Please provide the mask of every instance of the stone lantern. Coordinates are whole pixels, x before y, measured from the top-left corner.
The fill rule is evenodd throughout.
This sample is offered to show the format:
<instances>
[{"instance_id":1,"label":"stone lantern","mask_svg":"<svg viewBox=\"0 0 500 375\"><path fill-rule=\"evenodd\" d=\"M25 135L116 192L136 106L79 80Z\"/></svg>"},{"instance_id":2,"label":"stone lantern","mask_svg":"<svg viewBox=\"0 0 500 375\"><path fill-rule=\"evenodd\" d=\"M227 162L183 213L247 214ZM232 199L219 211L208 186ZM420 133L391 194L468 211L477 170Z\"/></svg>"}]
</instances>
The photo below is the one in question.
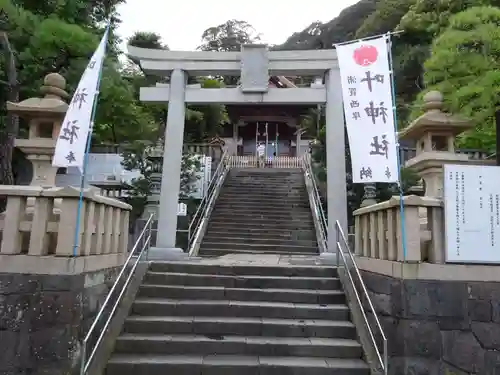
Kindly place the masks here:
<instances>
[{"instance_id":1,"label":"stone lantern","mask_svg":"<svg viewBox=\"0 0 500 375\"><path fill-rule=\"evenodd\" d=\"M33 176L31 181L31 185L50 187L55 186L55 179L57 168L52 167L52 159L62 122L69 106L63 99L68 99L70 95L65 91L66 81L60 74L52 73L46 76L40 91L45 96L42 98L29 98L19 103L7 102L7 110L17 115L28 122L29 126L29 135L28 139L16 139L15 146L25 153L33 165Z\"/></svg>"},{"instance_id":2,"label":"stone lantern","mask_svg":"<svg viewBox=\"0 0 500 375\"><path fill-rule=\"evenodd\" d=\"M470 121L464 119L442 111L443 105L443 98L441 93L436 91L432 91L423 96L425 113L414 121L399 133L399 140L416 140L416 156L406 162L405 166L414 169L425 182L425 196L439 198L443 198L443 166L446 164L454 164L467 163L469 159L469 155L459 154L455 153L454 141L457 135L473 127Z\"/></svg>"}]
</instances>

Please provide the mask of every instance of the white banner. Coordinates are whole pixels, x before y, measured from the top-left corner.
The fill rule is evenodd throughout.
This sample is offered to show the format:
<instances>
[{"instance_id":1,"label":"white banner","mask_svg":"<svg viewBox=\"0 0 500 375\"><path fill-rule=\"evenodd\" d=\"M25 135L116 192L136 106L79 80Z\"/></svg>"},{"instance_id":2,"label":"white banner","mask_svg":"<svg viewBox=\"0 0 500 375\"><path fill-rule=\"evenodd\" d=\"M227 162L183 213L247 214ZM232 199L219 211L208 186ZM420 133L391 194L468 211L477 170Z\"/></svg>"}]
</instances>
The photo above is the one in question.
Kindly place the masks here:
<instances>
[{"instance_id":1,"label":"white banner","mask_svg":"<svg viewBox=\"0 0 500 375\"><path fill-rule=\"evenodd\" d=\"M108 29L107 29L83 74L71 101L68 110L62 123L53 158L52 165L56 167L76 167L83 168L87 139L90 135L92 116L93 104L95 97L98 93L98 87L100 72L105 55L106 47L108 36Z\"/></svg>"},{"instance_id":2,"label":"white banner","mask_svg":"<svg viewBox=\"0 0 500 375\"><path fill-rule=\"evenodd\" d=\"M399 174L398 169L397 150L393 111L392 86L388 55L388 36L375 39L336 46L341 77L344 109L352 164L352 177L354 183L397 182Z\"/></svg>"}]
</instances>

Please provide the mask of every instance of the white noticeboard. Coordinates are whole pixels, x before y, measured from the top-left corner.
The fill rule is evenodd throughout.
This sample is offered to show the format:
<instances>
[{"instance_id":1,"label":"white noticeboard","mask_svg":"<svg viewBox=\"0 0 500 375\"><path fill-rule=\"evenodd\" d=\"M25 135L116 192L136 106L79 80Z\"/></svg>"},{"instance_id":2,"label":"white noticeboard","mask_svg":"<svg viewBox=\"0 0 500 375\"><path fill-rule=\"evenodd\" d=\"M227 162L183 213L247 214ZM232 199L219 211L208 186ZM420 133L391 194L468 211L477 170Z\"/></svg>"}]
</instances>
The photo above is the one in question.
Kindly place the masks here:
<instances>
[{"instance_id":1,"label":"white noticeboard","mask_svg":"<svg viewBox=\"0 0 500 375\"><path fill-rule=\"evenodd\" d=\"M500 263L500 167L490 166L446 165L444 169L444 194L446 249L446 261L458 263Z\"/></svg>"},{"instance_id":2,"label":"white noticeboard","mask_svg":"<svg viewBox=\"0 0 500 375\"><path fill-rule=\"evenodd\" d=\"M186 216L187 214L187 205L184 203L178 203L177 214L177 216Z\"/></svg>"}]
</instances>

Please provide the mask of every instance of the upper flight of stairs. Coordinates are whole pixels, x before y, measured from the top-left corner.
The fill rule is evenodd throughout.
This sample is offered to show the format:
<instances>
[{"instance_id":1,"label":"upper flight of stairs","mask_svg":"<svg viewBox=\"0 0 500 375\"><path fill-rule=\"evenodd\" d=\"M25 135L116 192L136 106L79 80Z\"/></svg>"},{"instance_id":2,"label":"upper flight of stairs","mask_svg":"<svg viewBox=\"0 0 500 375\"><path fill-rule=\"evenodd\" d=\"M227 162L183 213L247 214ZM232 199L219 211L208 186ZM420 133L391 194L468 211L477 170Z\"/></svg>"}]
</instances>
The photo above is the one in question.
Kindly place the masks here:
<instances>
[{"instance_id":1,"label":"upper flight of stairs","mask_svg":"<svg viewBox=\"0 0 500 375\"><path fill-rule=\"evenodd\" d=\"M152 263L115 346L114 353L108 363L105 375L328 375L369 375L370 371L365 361L356 333L335 268L330 267L266 264L266 255L260 257L260 266L239 263L202 263L212 259L206 258L198 262L175 263L177 262Z\"/></svg>"},{"instance_id":2,"label":"upper flight of stairs","mask_svg":"<svg viewBox=\"0 0 500 375\"><path fill-rule=\"evenodd\" d=\"M309 255L318 253L315 231L302 169L278 169L266 168L264 169L232 169L228 175L209 219L208 227L201 244L199 255L204 256L218 256L230 253L253 253L298 254Z\"/></svg>"}]
</instances>

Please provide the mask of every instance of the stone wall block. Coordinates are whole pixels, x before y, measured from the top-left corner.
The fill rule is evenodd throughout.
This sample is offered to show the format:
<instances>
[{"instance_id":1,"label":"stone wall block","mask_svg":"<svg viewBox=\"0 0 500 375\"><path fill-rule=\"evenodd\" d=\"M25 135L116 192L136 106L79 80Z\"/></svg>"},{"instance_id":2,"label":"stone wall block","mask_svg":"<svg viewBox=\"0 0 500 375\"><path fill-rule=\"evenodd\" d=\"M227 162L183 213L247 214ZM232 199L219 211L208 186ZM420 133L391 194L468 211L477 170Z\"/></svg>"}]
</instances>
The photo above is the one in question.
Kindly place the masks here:
<instances>
[{"instance_id":1,"label":"stone wall block","mask_svg":"<svg viewBox=\"0 0 500 375\"><path fill-rule=\"evenodd\" d=\"M400 320L398 328L398 335L403 343L404 347L404 353L406 357L416 357L440 360L442 347L441 336L437 323L432 321L416 320Z\"/></svg>"},{"instance_id":2,"label":"stone wall block","mask_svg":"<svg viewBox=\"0 0 500 375\"><path fill-rule=\"evenodd\" d=\"M475 374L483 374L485 349L484 350L471 332L457 331L445 331L441 332L443 343L443 360L464 371Z\"/></svg>"},{"instance_id":3,"label":"stone wall block","mask_svg":"<svg viewBox=\"0 0 500 375\"><path fill-rule=\"evenodd\" d=\"M36 276L30 276L18 274L0 274L0 295L19 294L27 294L37 292L40 288L39 281Z\"/></svg>"},{"instance_id":4,"label":"stone wall block","mask_svg":"<svg viewBox=\"0 0 500 375\"><path fill-rule=\"evenodd\" d=\"M495 323L473 322L471 326L472 332L477 340L484 349L500 350L500 325Z\"/></svg>"},{"instance_id":5,"label":"stone wall block","mask_svg":"<svg viewBox=\"0 0 500 375\"><path fill-rule=\"evenodd\" d=\"M484 360L485 364L484 375L496 375L500 374L500 352L496 351L486 351Z\"/></svg>"},{"instance_id":6,"label":"stone wall block","mask_svg":"<svg viewBox=\"0 0 500 375\"><path fill-rule=\"evenodd\" d=\"M8 295L0 296L0 330L6 330L14 332L22 331L29 331L31 324L31 296L26 294L10 294Z\"/></svg>"},{"instance_id":7,"label":"stone wall block","mask_svg":"<svg viewBox=\"0 0 500 375\"><path fill-rule=\"evenodd\" d=\"M38 277L41 291L79 291L83 284L83 275L58 275L56 278L52 275L40 275L36 277Z\"/></svg>"},{"instance_id":8,"label":"stone wall block","mask_svg":"<svg viewBox=\"0 0 500 375\"><path fill-rule=\"evenodd\" d=\"M8 345L2 345L2 350L0 350L0 375L2 371L14 371L19 365L19 358L18 353L19 341L20 334L17 332L8 331L4 331L0 330L0 343Z\"/></svg>"},{"instance_id":9,"label":"stone wall block","mask_svg":"<svg viewBox=\"0 0 500 375\"><path fill-rule=\"evenodd\" d=\"M404 305L404 316L409 318L416 317L443 317L460 318L464 319L468 316L467 305L467 297L468 295L465 283L457 282L444 282L428 280L405 280L404 285L405 296Z\"/></svg>"},{"instance_id":10,"label":"stone wall block","mask_svg":"<svg viewBox=\"0 0 500 375\"><path fill-rule=\"evenodd\" d=\"M468 312L469 316L472 321L483 322L491 322L493 317L492 304L490 300L482 300L470 299L467 301L468 305Z\"/></svg>"},{"instance_id":11,"label":"stone wall block","mask_svg":"<svg viewBox=\"0 0 500 375\"><path fill-rule=\"evenodd\" d=\"M407 357L405 363L405 372L401 372L400 374L423 375L442 375L440 372L441 362L438 360L416 357Z\"/></svg>"},{"instance_id":12,"label":"stone wall block","mask_svg":"<svg viewBox=\"0 0 500 375\"><path fill-rule=\"evenodd\" d=\"M492 318L493 322L500 324L500 299L496 299L498 300L493 300L491 301L492 307Z\"/></svg>"},{"instance_id":13,"label":"stone wall block","mask_svg":"<svg viewBox=\"0 0 500 375\"><path fill-rule=\"evenodd\" d=\"M363 279L368 290L370 290L375 293L382 294L390 295L392 292L392 288L394 283L398 282L392 278L388 276L380 275L369 272L363 272Z\"/></svg>"},{"instance_id":14,"label":"stone wall block","mask_svg":"<svg viewBox=\"0 0 500 375\"><path fill-rule=\"evenodd\" d=\"M468 317L464 318L454 317L437 317L436 319L440 330L445 331L457 330L460 331L469 331L470 329L471 322Z\"/></svg>"},{"instance_id":15,"label":"stone wall block","mask_svg":"<svg viewBox=\"0 0 500 375\"><path fill-rule=\"evenodd\" d=\"M47 291L32 297L33 313L33 320L31 326L33 331L59 326L64 327L70 325L74 325L80 322L82 313L81 300L81 293L77 293L68 291L53 292Z\"/></svg>"},{"instance_id":16,"label":"stone wall block","mask_svg":"<svg viewBox=\"0 0 500 375\"><path fill-rule=\"evenodd\" d=\"M49 328L30 334L31 350L31 357L35 360L37 368L40 367L51 367L51 363L55 365L63 363L68 361L74 345L74 339L72 336L71 328L63 328L56 330Z\"/></svg>"},{"instance_id":17,"label":"stone wall block","mask_svg":"<svg viewBox=\"0 0 500 375\"><path fill-rule=\"evenodd\" d=\"M447 375L470 375L470 373L468 372L462 371L462 370L455 367L450 364L443 361L441 363L440 373L438 374Z\"/></svg>"},{"instance_id":18,"label":"stone wall block","mask_svg":"<svg viewBox=\"0 0 500 375\"><path fill-rule=\"evenodd\" d=\"M500 300L500 284L493 282L468 282L467 285L468 295L470 299L489 300Z\"/></svg>"}]
</instances>

